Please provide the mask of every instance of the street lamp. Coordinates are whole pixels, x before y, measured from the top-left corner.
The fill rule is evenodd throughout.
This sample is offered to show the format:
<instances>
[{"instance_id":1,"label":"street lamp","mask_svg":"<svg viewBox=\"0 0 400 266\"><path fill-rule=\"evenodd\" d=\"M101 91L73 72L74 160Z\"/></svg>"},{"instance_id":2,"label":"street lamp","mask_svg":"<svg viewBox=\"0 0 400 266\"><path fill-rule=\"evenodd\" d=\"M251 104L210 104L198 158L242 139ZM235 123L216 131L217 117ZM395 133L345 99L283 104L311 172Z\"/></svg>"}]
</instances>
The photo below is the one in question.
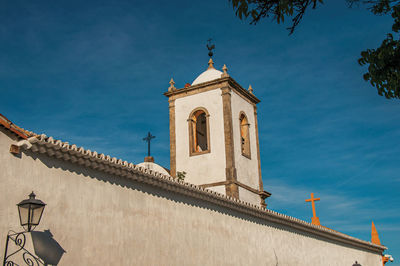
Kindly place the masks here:
<instances>
[{"instance_id":1,"label":"street lamp","mask_svg":"<svg viewBox=\"0 0 400 266\"><path fill-rule=\"evenodd\" d=\"M40 200L39 199L35 199L36 196L33 191L32 192L29 196L29 199L26 199L17 204L19 213L20 222L21 226L23 226L25 230L29 232L39 224L41 219L42 214L44 210L46 204Z\"/></svg>"},{"instance_id":2,"label":"street lamp","mask_svg":"<svg viewBox=\"0 0 400 266\"><path fill-rule=\"evenodd\" d=\"M33 191L29 196L29 199L26 199L17 204L21 226L26 230L18 233L10 230L7 235L3 265L20 265L20 263L15 263L13 259L17 259L17 261L25 262L26 265L46 265L43 261L30 252L25 248L26 238L25 234L28 232L29 233L40 223L41 217L46 204L40 200L36 199L36 196ZM8 246L13 243L17 247L17 251L15 251L8 255ZM15 256L19 253L22 253L22 259Z\"/></svg>"}]
</instances>

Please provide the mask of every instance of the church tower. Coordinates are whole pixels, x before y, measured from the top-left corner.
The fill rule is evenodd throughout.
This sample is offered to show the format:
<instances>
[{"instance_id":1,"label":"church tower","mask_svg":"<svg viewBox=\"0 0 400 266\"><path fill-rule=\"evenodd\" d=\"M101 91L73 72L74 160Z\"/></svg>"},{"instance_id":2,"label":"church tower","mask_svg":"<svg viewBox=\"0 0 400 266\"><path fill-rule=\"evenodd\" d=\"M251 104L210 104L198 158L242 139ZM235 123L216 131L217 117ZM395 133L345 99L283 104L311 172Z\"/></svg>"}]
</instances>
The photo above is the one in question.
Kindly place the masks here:
<instances>
[{"instance_id":1,"label":"church tower","mask_svg":"<svg viewBox=\"0 0 400 266\"><path fill-rule=\"evenodd\" d=\"M257 118L257 105L260 101L253 93L251 85L248 90L241 87L227 72L227 68L224 64L223 72L215 69L211 57L207 69L192 82L192 84L186 84L184 88L179 89L175 88L172 78L167 92L163 94L169 98L170 144L170 161L171 175L176 177L177 172L186 172L185 181L239 199L266 207L265 200L271 194L263 190L263 184L261 176L260 157Z\"/></svg>"}]
</instances>

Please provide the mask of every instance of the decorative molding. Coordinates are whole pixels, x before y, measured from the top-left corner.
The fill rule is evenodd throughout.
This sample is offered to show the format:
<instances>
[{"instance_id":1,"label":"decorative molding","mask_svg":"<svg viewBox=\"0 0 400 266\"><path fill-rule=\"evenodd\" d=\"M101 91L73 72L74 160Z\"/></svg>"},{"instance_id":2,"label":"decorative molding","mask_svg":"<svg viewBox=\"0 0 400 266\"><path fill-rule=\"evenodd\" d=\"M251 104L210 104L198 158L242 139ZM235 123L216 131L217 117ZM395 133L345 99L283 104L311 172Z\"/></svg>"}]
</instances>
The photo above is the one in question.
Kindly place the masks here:
<instances>
[{"instance_id":1,"label":"decorative molding","mask_svg":"<svg viewBox=\"0 0 400 266\"><path fill-rule=\"evenodd\" d=\"M259 182L259 189L260 191L264 191L261 169L260 152L259 142L258 125L257 108L254 104L254 115L255 131L256 137L257 155L258 164ZM265 199L266 198L261 196L261 204L266 206Z\"/></svg>"},{"instance_id":2,"label":"decorative molding","mask_svg":"<svg viewBox=\"0 0 400 266\"><path fill-rule=\"evenodd\" d=\"M232 181L221 181L219 182L210 183L206 184L198 185L199 187L204 188L213 187L217 186L226 185L230 183Z\"/></svg>"},{"instance_id":3,"label":"decorative molding","mask_svg":"<svg viewBox=\"0 0 400 266\"><path fill-rule=\"evenodd\" d=\"M224 135L225 152L226 166L226 181L237 181L237 175L235 165L234 143L233 134L233 122L232 118L231 95L231 91L230 87L226 87L221 89L222 93L223 113ZM226 195L234 197L239 199L239 190L236 184L231 182L225 186L226 190Z\"/></svg>"},{"instance_id":4,"label":"decorative molding","mask_svg":"<svg viewBox=\"0 0 400 266\"><path fill-rule=\"evenodd\" d=\"M190 86L172 91L168 91L163 94L167 97L173 97L175 99L192 95L215 89L227 87L229 86L232 89L245 100L252 104L256 104L260 102L258 98L245 89L240 85L231 77L224 77L210 81Z\"/></svg>"},{"instance_id":5,"label":"decorative molding","mask_svg":"<svg viewBox=\"0 0 400 266\"><path fill-rule=\"evenodd\" d=\"M172 77L169 83L170 84L170 88L169 86L168 91L172 91L176 90L175 86L174 85L175 83Z\"/></svg>"},{"instance_id":6,"label":"decorative molding","mask_svg":"<svg viewBox=\"0 0 400 266\"><path fill-rule=\"evenodd\" d=\"M204 184L198 185L199 187L206 188L218 186L234 184L247 190L253 193L264 197L268 197L272 194L266 191L260 191L247 185L236 180L225 180L227 181L223 181L217 182Z\"/></svg>"},{"instance_id":7,"label":"decorative molding","mask_svg":"<svg viewBox=\"0 0 400 266\"><path fill-rule=\"evenodd\" d=\"M213 58L210 58L208 64L208 68L206 69L216 69L214 67L214 63L212 59Z\"/></svg>"},{"instance_id":8,"label":"decorative molding","mask_svg":"<svg viewBox=\"0 0 400 266\"><path fill-rule=\"evenodd\" d=\"M175 122L175 98L171 98L167 101L169 101L169 120L170 140L170 173L172 177L176 177L176 143Z\"/></svg>"},{"instance_id":9,"label":"decorative molding","mask_svg":"<svg viewBox=\"0 0 400 266\"><path fill-rule=\"evenodd\" d=\"M243 188L255 194L259 195L260 191L249 186L245 184L238 181L233 181L234 183Z\"/></svg>"},{"instance_id":10,"label":"decorative molding","mask_svg":"<svg viewBox=\"0 0 400 266\"><path fill-rule=\"evenodd\" d=\"M223 70L223 74L221 74L221 76L222 78L227 77L229 77L229 74L227 72L228 69L226 65L224 63L222 70Z\"/></svg>"},{"instance_id":11,"label":"decorative molding","mask_svg":"<svg viewBox=\"0 0 400 266\"><path fill-rule=\"evenodd\" d=\"M249 85L248 91L250 92L248 93L254 94L253 91L253 89L251 85Z\"/></svg>"},{"instance_id":12,"label":"decorative molding","mask_svg":"<svg viewBox=\"0 0 400 266\"><path fill-rule=\"evenodd\" d=\"M159 173L110 156L87 150L81 147L57 140L42 134L20 142L28 141L31 145L27 145L22 142L19 146L26 150L30 150L35 153L46 154L49 156L87 167L118 176L154 186L164 190L179 193L183 195L205 201L237 211L241 213L262 219L266 221L282 225L314 235L329 239L381 254L387 248L382 245L378 245L362 240L358 239L328 228L311 224L302 220L272 211L250 203L206 189L196 185L180 181L170 176Z\"/></svg>"}]
</instances>

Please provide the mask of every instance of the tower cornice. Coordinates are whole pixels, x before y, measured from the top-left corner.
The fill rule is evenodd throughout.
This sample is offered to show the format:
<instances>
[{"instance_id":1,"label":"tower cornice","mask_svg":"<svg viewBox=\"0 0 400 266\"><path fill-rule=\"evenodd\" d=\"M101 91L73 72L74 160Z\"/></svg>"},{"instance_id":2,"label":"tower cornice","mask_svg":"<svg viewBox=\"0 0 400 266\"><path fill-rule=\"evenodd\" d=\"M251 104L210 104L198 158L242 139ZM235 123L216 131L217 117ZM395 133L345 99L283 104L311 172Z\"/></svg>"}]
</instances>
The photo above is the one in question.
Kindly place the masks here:
<instances>
[{"instance_id":1,"label":"tower cornice","mask_svg":"<svg viewBox=\"0 0 400 266\"><path fill-rule=\"evenodd\" d=\"M217 79L198 84L190 86L185 87L180 89L172 90L165 92L164 95L169 98L173 97L175 99L184 97L192 95L210 90L223 88L225 87L229 87L234 90L234 91L252 104L256 104L261 101L254 95L244 88L231 77L223 77L218 79Z\"/></svg>"}]
</instances>

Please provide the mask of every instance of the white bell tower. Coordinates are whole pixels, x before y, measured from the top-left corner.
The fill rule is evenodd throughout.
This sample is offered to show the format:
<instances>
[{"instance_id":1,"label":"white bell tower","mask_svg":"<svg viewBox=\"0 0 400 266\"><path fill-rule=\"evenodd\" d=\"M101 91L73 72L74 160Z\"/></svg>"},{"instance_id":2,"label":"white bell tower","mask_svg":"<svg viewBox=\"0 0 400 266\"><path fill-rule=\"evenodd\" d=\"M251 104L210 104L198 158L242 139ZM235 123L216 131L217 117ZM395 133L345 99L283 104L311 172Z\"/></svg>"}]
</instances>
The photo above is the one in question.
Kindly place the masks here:
<instances>
[{"instance_id":1,"label":"white bell tower","mask_svg":"<svg viewBox=\"0 0 400 266\"><path fill-rule=\"evenodd\" d=\"M210 189L229 196L266 207L265 199L271 195L263 189L261 174L256 104L261 101L254 96L251 85L248 90L242 88L234 79L229 76L225 64L222 72L215 69L212 59L210 58L207 70L197 77L193 82L180 89L175 88L172 78L167 92L163 94L169 98L170 140L170 161L171 175L176 177L177 172L186 172L185 181Z\"/></svg>"}]
</instances>

